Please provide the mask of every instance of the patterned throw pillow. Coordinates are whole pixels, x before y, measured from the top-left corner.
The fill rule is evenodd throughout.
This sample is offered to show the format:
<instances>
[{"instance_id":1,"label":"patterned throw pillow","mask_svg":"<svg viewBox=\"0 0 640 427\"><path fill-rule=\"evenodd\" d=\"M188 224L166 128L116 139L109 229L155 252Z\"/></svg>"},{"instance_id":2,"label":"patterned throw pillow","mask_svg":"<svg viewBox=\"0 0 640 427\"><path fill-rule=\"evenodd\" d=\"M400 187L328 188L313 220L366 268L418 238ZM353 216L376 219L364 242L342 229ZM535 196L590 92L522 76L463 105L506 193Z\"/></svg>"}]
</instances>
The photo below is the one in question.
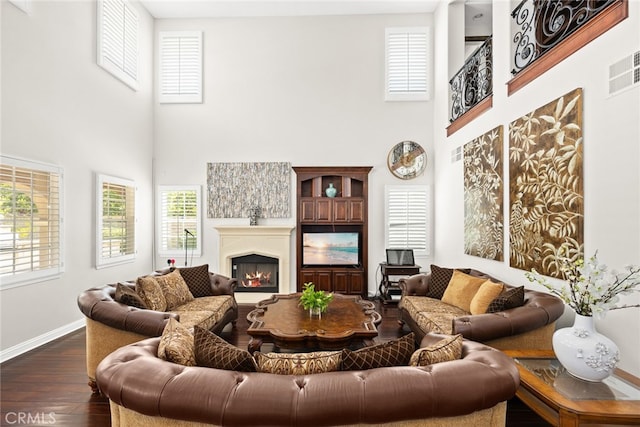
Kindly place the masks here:
<instances>
[{"instance_id":1,"label":"patterned throw pillow","mask_svg":"<svg viewBox=\"0 0 640 427\"><path fill-rule=\"evenodd\" d=\"M456 334L443 339L432 345L417 350L412 354L409 366L426 366L437 363L460 359L462 356L462 349L463 339L461 334Z\"/></svg>"},{"instance_id":2,"label":"patterned throw pillow","mask_svg":"<svg viewBox=\"0 0 640 427\"><path fill-rule=\"evenodd\" d=\"M211 296L213 295L209 273L209 268L208 264L199 266L186 268L179 268L178 271L186 283L192 295L197 298L207 296Z\"/></svg>"},{"instance_id":3,"label":"patterned throw pillow","mask_svg":"<svg viewBox=\"0 0 640 427\"><path fill-rule=\"evenodd\" d=\"M432 264L430 268L431 274L431 281L426 296L432 298L441 299L452 277L454 271L458 270L468 274L470 270L468 269L456 269L440 267Z\"/></svg>"},{"instance_id":4,"label":"patterned throw pillow","mask_svg":"<svg viewBox=\"0 0 640 427\"><path fill-rule=\"evenodd\" d=\"M456 270L453 274L450 282L442 297L442 302L455 306L469 313L471 302L481 285L488 279L472 276Z\"/></svg>"},{"instance_id":5,"label":"patterned throw pillow","mask_svg":"<svg viewBox=\"0 0 640 427\"><path fill-rule=\"evenodd\" d=\"M249 352L234 346L230 344L210 331L195 325L194 330L194 348L196 365L200 366L234 371L249 372L255 372L256 368L255 361Z\"/></svg>"},{"instance_id":6,"label":"patterned throw pillow","mask_svg":"<svg viewBox=\"0 0 640 427\"><path fill-rule=\"evenodd\" d=\"M144 309L148 309L145 303L135 290L128 286L119 282L116 286L115 297L114 296L115 301L134 307Z\"/></svg>"},{"instance_id":7,"label":"patterned throw pillow","mask_svg":"<svg viewBox=\"0 0 640 427\"><path fill-rule=\"evenodd\" d=\"M157 276L155 278L159 285L166 300L167 310L172 310L181 305L193 300L194 298L184 280L179 272L175 270L165 275Z\"/></svg>"},{"instance_id":8,"label":"patterned throw pillow","mask_svg":"<svg viewBox=\"0 0 640 427\"><path fill-rule=\"evenodd\" d=\"M519 287L511 288L507 290L494 299L489 305L486 311L488 313L493 313L503 311L505 310L522 306L524 303L524 285Z\"/></svg>"},{"instance_id":9,"label":"patterned throw pillow","mask_svg":"<svg viewBox=\"0 0 640 427\"><path fill-rule=\"evenodd\" d=\"M155 278L150 276L146 276L137 278L135 290L137 294L141 297L148 309L158 311L166 311L167 307L167 303L161 288Z\"/></svg>"},{"instance_id":10,"label":"patterned throw pillow","mask_svg":"<svg viewBox=\"0 0 640 427\"><path fill-rule=\"evenodd\" d=\"M486 280L480 287L478 291L471 301L470 306L470 313L473 315L486 313L487 309L491 302L503 292L505 286L501 283L496 283L490 280Z\"/></svg>"},{"instance_id":11,"label":"patterned throw pillow","mask_svg":"<svg viewBox=\"0 0 640 427\"><path fill-rule=\"evenodd\" d=\"M407 366L415 349L414 333L413 332L398 339L379 344L353 351L345 348L342 352L343 357L342 366L342 371L355 370L363 370L383 367L400 366Z\"/></svg>"},{"instance_id":12,"label":"patterned throw pillow","mask_svg":"<svg viewBox=\"0 0 640 427\"><path fill-rule=\"evenodd\" d=\"M162 333L158 348L158 358L186 366L195 366L194 343L194 337L190 330L183 326L174 318L170 318Z\"/></svg>"},{"instance_id":13,"label":"patterned throw pillow","mask_svg":"<svg viewBox=\"0 0 640 427\"><path fill-rule=\"evenodd\" d=\"M340 370L342 358L342 351L320 351L309 353L263 353L257 352L253 354L257 365L258 372L286 375L304 375L338 371Z\"/></svg>"}]
</instances>

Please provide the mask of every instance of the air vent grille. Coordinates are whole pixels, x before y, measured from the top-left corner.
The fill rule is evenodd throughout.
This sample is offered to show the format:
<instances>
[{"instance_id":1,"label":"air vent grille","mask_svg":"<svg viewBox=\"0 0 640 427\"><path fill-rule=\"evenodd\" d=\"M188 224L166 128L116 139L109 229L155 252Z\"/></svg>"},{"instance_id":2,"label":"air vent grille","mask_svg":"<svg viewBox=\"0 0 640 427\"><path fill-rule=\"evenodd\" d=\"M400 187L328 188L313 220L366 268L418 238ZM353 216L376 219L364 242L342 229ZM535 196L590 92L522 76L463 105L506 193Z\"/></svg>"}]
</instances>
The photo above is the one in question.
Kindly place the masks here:
<instances>
[{"instance_id":1,"label":"air vent grille","mask_svg":"<svg viewBox=\"0 0 640 427\"><path fill-rule=\"evenodd\" d=\"M635 53L624 58L609 66L609 95L614 95L627 89L640 85L640 51Z\"/></svg>"}]
</instances>

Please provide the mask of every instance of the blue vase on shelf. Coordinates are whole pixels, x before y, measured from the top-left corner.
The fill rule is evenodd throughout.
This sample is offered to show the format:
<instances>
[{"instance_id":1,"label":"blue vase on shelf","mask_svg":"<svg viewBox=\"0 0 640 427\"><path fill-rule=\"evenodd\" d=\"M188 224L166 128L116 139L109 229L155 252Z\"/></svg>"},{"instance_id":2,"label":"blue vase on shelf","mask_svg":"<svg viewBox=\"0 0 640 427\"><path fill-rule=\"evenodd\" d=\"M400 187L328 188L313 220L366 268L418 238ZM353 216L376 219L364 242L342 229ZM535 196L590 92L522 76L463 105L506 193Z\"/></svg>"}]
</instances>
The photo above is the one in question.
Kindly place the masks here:
<instances>
[{"instance_id":1,"label":"blue vase on shelf","mask_svg":"<svg viewBox=\"0 0 640 427\"><path fill-rule=\"evenodd\" d=\"M333 183L329 183L329 186L330 187L326 188L325 192L327 196L328 197L332 198L336 196L337 190L333 185Z\"/></svg>"}]
</instances>

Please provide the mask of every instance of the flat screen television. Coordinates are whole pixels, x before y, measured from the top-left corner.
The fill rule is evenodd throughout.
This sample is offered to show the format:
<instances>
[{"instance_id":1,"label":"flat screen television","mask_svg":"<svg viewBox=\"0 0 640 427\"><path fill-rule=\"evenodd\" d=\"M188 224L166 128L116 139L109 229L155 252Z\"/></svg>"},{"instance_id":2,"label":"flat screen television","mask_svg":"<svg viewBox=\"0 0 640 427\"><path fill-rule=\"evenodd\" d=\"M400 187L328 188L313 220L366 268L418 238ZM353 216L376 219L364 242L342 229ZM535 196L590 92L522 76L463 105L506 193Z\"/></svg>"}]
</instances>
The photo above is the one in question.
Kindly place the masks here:
<instances>
[{"instance_id":1,"label":"flat screen television","mask_svg":"<svg viewBox=\"0 0 640 427\"><path fill-rule=\"evenodd\" d=\"M360 264L360 241L358 232L304 232L302 237L303 239L303 252L302 261L303 265L310 266L350 265L355 266Z\"/></svg>"}]
</instances>

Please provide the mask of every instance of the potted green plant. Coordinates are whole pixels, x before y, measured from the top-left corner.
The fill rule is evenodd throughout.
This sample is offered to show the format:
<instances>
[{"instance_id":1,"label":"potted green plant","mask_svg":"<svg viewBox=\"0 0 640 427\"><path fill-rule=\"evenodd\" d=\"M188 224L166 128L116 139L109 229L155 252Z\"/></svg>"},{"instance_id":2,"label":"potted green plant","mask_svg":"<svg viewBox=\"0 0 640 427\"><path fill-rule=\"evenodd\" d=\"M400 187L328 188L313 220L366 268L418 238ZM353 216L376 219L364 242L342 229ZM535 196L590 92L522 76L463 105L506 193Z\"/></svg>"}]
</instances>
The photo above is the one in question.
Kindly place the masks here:
<instances>
[{"instance_id":1,"label":"potted green plant","mask_svg":"<svg viewBox=\"0 0 640 427\"><path fill-rule=\"evenodd\" d=\"M309 282L303 284L303 290L301 294L299 303L305 310L309 310L310 316L314 316L315 315L320 317L322 312L325 312L329 304L333 298L333 293L327 293L321 290L316 291L313 282Z\"/></svg>"}]
</instances>

